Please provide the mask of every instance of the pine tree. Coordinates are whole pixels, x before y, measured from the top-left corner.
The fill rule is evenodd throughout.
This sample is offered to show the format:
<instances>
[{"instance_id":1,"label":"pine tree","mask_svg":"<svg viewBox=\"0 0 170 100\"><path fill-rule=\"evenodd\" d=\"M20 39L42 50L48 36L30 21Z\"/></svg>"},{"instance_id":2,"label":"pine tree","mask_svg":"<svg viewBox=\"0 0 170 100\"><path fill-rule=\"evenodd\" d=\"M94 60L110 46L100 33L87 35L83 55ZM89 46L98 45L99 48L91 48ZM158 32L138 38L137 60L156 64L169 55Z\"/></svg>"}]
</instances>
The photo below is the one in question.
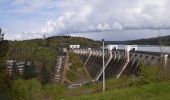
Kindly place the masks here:
<instances>
[{"instance_id":1,"label":"pine tree","mask_svg":"<svg viewBox=\"0 0 170 100\"><path fill-rule=\"evenodd\" d=\"M17 65L16 61L14 59L12 70L12 76L13 80L19 79L20 77L20 72Z\"/></svg>"},{"instance_id":2,"label":"pine tree","mask_svg":"<svg viewBox=\"0 0 170 100\"><path fill-rule=\"evenodd\" d=\"M40 79L41 77L40 81L41 79L41 84L44 84L42 85L49 83L50 78L50 74L46 67L46 64L47 63L43 62L40 74Z\"/></svg>"},{"instance_id":3,"label":"pine tree","mask_svg":"<svg viewBox=\"0 0 170 100\"><path fill-rule=\"evenodd\" d=\"M29 67L27 61L25 61L23 71L23 78L26 79L30 79L30 67L29 69L30 65Z\"/></svg>"},{"instance_id":4,"label":"pine tree","mask_svg":"<svg viewBox=\"0 0 170 100\"><path fill-rule=\"evenodd\" d=\"M36 77L36 73L34 61L33 60L29 66L28 64L25 60L24 67L23 78L26 79L30 79Z\"/></svg>"},{"instance_id":5,"label":"pine tree","mask_svg":"<svg viewBox=\"0 0 170 100\"><path fill-rule=\"evenodd\" d=\"M30 77L32 78L36 77L36 70L34 61L32 61L30 65Z\"/></svg>"},{"instance_id":6,"label":"pine tree","mask_svg":"<svg viewBox=\"0 0 170 100\"><path fill-rule=\"evenodd\" d=\"M5 98L3 99L7 98L6 99L10 97L10 94L7 92L10 91L11 83L11 82L8 76L7 70L6 59L6 55L8 51L8 41L0 41L0 99Z\"/></svg>"}]
</instances>

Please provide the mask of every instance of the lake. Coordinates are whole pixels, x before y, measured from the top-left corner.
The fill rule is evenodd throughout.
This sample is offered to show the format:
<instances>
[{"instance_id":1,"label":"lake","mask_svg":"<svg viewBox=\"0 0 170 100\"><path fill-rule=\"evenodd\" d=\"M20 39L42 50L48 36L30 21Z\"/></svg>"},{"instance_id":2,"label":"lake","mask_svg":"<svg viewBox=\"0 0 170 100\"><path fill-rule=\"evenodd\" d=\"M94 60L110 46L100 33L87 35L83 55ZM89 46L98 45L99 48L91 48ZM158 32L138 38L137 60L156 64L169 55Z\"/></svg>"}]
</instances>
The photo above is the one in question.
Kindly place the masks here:
<instances>
[{"instance_id":1,"label":"lake","mask_svg":"<svg viewBox=\"0 0 170 100\"><path fill-rule=\"evenodd\" d=\"M169 53L170 53L170 46L165 46L151 45L137 45L137 51L143 51L156 52ZM125 49L125 45L118 45L118 49Z\"/></svg>"}]
</instances>

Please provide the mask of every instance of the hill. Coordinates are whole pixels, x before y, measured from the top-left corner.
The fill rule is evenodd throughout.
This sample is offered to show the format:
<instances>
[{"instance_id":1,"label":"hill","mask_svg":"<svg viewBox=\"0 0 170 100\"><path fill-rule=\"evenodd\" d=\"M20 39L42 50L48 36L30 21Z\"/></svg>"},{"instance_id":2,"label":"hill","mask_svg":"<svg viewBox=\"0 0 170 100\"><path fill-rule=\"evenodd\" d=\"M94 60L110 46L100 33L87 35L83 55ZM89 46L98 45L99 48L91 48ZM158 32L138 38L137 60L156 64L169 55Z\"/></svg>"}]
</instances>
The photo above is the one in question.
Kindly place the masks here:
<instances>
[{"instance_id":1,"label":"hill","mask_svg":"<svg viewBox=\"0 0 170 100\"><path fill-rule=\"evenodd\" d=\"M97 42L90 39L79 37L62 36L57 36L53 37L50 37L44 40L42 39L22 40L24 41L10 41L9 44L9 51L8 55L9 59L13 59L20 60L20 59L25 60L30 60L35 59L34 55L38 56L42 54L36 54L41 52L44 54L43 51L50 54L51 55L57 55L57 53L60 49L61 48L66 48L71 44L80 44L82 48L83 47L89 47L96 48L100 46L100 42ZM49 56L47 55L43 56L42 55L42 59L46 57L44 56ZM42 51L40 52L37 51ZM54 54L51 54L52 53Z\"/></svg>"},{"instance_id":2,"label":"hill","mask_svg":"<svg viewBox=\"0 0 170 100\"><path fill-rule=\"evenodd\" d=\"M170 44L170 35L168 36L157 37L145 39L130 40L124 41L107 41L107 44L130 44L131 46L131 44L146 45L165 45L169 46Z\"/></svg>"}]
</instances>

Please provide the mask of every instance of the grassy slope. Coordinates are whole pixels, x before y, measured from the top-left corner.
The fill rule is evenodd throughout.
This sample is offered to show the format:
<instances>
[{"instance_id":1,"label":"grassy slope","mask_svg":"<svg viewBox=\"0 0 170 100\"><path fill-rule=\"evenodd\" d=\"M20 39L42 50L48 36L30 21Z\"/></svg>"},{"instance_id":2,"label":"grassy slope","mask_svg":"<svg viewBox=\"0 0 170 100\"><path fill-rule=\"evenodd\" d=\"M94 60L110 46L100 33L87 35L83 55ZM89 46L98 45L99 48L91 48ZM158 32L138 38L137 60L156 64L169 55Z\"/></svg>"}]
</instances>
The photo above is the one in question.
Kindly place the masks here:
<instances>
[{"instance_id":1,"label":"grassy slope","mask_svg":"<svg viewBox=\"0 0 170 100\"><path fill-rule=\"evenodd\" d=\"M83 63L78 56L75 55L70 53L69 56L69 63L71 63L71 66L69 66L69 69L71 69L66 71L66 75L67 79L71 81L72 82L85 80L89 80L90 79L90 75L89 77L88 73L86 73L85 68Z\"/></svg>"},{"instance_id":2,"label":"grassy slope","mask_svg":"<svg viewBox=\"0 0 170 100\"><path fill-rule=\"evenodd\" d=\"M103 94L104 93L97 93L89 95L85 95L72 97L67 97L63 99L66 100L170 100L170 82L165 82L167 83L157 83L149 84L138 87L132 87L120 89L115 89L107 91Z\"/></svg>"}]
</instances>

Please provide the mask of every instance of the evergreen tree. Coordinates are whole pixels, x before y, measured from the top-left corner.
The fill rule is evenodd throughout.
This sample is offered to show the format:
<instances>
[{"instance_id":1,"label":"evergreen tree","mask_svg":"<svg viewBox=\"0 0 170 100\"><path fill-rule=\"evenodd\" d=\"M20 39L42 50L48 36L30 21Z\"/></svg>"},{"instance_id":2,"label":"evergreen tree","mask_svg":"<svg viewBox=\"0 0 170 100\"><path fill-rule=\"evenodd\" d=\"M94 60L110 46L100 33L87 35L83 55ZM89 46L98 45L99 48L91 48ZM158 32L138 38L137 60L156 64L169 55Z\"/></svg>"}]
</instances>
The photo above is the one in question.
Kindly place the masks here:
<instances>
[{"instance_id":1,"label":"evergreen tree","mask_svg":"<svg viewBox=\"0 0 170 100\"><path fill-rule=\"evenodd\" d=\"M30 65L30 77L32 78L36 77L36 70L34 61L32 61Z\"/></svg>"},{"instance_id":2,"label":"evergreen tree","mask_svg":"<svg viewBox=\"0 0 170 100\"><path fill-rule=\"evenodd\" d=\"M46 67L46 63L44 62L43 62L40 74L41 85L42 83L43 85L48 83L50 79L50 74Z\"/></svg>"},{"instance_id":3,"label":"evergreen tree","mask_svg":"<svg viewBox=\"0 0 170 100\"><path fill-rule=\"evenodd\" d=\"M29 79L30 77L30 68L29 70L30 65L29 67L27 61L25 61L23 71L23 78L25 79Z\"/></svg>"},{"instance_id":4,"label":"evergreen tree","mask_svg":"<svg viewBox=\"0 0 170 100\"><path fill-rule=\"evenodd\" d=\"M10 83L11 83L9 78L8 75L7 70L6 59L6 55L8 51L8 41L0 41L0 100L2 99L2 100L6 99L5 100L9 99L10 95L9 93L11 85Z\"/></svg>"},{"instance_id":5,"label":"evergreen tree","mask_svg":"<svg viewBox=\"0 0 170 100\"><path fill-rule=\"evenodd\" d=\"M17 65L16 61L13 62L12 72L12 76L13 80L19 79L20 77L20 72Z\"/></svg>"},{"instance_id":6,"label":"evergreen tree","mask_svg":"<svg viewBox=\"0 0 170 100\"><path fill-rule=\"evenodd\" d=\"M36 77L36 73L34 61L33 60L29 66L28 64L25 60L24 69L23 78L26 79L30 79Z\"/></svg>"}]
</instances>

